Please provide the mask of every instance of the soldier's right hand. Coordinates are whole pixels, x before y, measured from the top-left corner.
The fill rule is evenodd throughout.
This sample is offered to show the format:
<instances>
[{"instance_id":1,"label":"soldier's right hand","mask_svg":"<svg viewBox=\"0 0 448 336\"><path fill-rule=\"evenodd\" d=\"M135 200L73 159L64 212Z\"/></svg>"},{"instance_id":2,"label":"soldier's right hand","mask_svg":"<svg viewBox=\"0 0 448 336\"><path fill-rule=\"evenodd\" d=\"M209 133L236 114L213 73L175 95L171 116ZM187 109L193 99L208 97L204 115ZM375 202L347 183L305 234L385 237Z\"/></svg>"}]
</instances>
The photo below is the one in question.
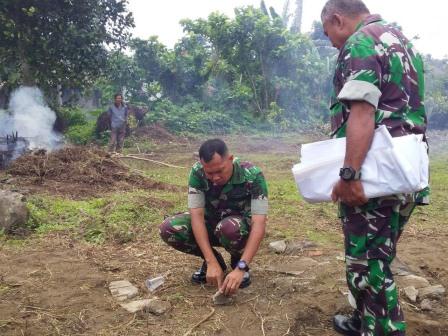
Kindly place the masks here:
<instances>
[{"instance_id":1,"label":"soldier's right hand","mask_svg":"<svg viewBox=\"0 0 448 336\"><path fill-rule=\"evenodd\" d=\"M217 261L216 262L212 262L207 264L207 268L206 279L208 284L216 286L219 288L221 287L224 277L224 273L221 267Z\"/></svg>"}]
</instances>

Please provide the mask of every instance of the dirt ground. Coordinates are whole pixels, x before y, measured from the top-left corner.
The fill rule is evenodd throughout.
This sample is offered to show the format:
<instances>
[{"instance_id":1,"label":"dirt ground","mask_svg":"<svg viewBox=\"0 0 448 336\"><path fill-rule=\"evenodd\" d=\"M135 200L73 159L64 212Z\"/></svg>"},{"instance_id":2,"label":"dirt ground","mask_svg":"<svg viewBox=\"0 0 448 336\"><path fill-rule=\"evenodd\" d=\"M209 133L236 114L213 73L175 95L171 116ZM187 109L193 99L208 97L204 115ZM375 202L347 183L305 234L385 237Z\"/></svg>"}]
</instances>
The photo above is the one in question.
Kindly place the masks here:
<instances>
[{"instance_id":1,"label":"dirt ground","mask_svg":"<svg viewBox=\"0 0 448 336\"><path fill-rule=\"evenodd\" d=\"M8 184L12 184L18 187L22 193L44 193L52 195L58 195L74 199L80 199L90 197L99 197L107 192L131 190L137 188L146 189L177 190L173 186L151 180L136 173L125 164L101 149L77 146L64 148L51 153L40 151L32 152L17 159L6 171L7 177L3 180Z\"/></svg>"},{"instance_id":2,"label":"dirt ground","mask_svg":"<svg viewBox=\"0 0 448 336\"><path fill-rule=\"evenodd\" d=\"M234 304L227 306L212 306L211 297L216 289L205 286L193 286L189 279L201 262L197 259L169 249L157 239L157 223L151 223L147 235L125 244L106 243L102 245L88 244L64 232L31 237L24 246L0 245L0 335L7 335L245 335L276 335L325 336L336 335L331 326L331 318L335 312L349 312L344 275L344 266L341 243L322 243L285 255L275 254L268 249L268 243L277 239L270 228L260 251L251 267L253 282L250 287L239 292ZM408 225L399 246L399 258L413 273L427 278L432 285L440 284L448 289L448 267L446 261L448 253L448 229L441 225L438 229L422 227L416 223L425 216L420 215ZM422 311L417 304L412 304L402 295L401 300L408 324L408 336L448 336L448 302L446 297L432 301L432 311ZM139 288L140 298L156 297L171 303L171 309L160 317L144 312L133 314L127 312L109 295L108 284L113 280L128 279ZM63 192L68 184L83 186L90 181L71 180L64 184L63 179L57 179L58 173L46 173L46 181L16 167L12 178L23 181L22 187L28 189L35 185L31 192L42 193L55 183L60 186L50 190L66 196L74 191ZM264 153L275 148L277 153L296 154L299 143L283 143L279 140L268 142L261 138L247 143L241 141L240 152L253 154ZM316 217L316 229L330 232L342 242L342 238L336 217L332 222L320 222ZM166 278L165 284L152 295L145 287L145 279L160 275ZM115 190L101 185L93 194L78 192L79 197L94 196ZM171 146L172 151L186 151L190 157L195 146ZM285 225L284 218L270 218L269 228ZM305 233L298 233L295 238L298 242L307 239ZM178 190L167 184L157 184L161 189ZM129 186L137 186L125 179L121 181ZM27 159L31 166L40 166L34 161ZM124 165L119 170L130 174ZM293 224L301 219L293 218Z\"/></svg>"}]
</instances>

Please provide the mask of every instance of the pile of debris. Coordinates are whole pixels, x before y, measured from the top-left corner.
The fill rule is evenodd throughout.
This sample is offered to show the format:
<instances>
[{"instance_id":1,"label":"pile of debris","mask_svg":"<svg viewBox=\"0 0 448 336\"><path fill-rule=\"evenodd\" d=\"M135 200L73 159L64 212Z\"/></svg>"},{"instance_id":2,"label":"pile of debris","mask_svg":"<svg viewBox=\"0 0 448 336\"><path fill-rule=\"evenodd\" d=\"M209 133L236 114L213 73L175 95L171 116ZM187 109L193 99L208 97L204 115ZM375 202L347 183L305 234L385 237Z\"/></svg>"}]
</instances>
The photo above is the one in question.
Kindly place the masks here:
<instances>
[{"instance_id":1,"label":"pile of debris","mask_svg":"<svg viewBox=\"0 0 448 336\"><path fill-rule=\"evenodd\" d=\"M68 147L49 153L44 150L35 151L20 157L13 162L7 171L12 177L12 184L23 187L33 191L45 191L52 194L65 195L75 198L80 198L100 195L105 192L117 190L144 189L156 189L171 190L176 187L162 183L153 181L141 175L134 172L117 158L113 157L108 153L96 148L82 147Z\"/></svg>"}]
</instances>

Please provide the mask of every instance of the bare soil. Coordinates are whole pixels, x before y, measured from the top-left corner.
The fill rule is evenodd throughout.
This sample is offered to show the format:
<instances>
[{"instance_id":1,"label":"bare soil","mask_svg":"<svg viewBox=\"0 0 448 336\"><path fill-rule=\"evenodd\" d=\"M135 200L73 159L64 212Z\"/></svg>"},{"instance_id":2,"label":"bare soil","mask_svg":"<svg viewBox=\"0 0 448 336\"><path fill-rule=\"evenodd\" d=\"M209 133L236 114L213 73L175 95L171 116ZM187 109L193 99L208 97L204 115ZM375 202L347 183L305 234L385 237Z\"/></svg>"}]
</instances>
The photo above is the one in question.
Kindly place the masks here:
<instances>
[{"instance_id":1,"label":"bare soil","mask_svg":"<svg viewBox=\"0 0 448 336\"><path fill-rule=\"evenodd\" d=\"M215 313L195 330L194 335L335 335L331 327L331 319L334 312L350 312L345 295L344 267L339 249L319 247L320 255L311 257L317 263L311 267L304 267L302 275L294 276L265 270L267 266L291 265L291 269L297 269L297 261L307 257L307 251L289 256L275 255L263 248L252 268L253 284L247 289L241 290L233 306L213 307L211 297L215 292L214 288L193 286L188 279L200 262L196 259L171 250L159 243L148 243L143 240L125 245L88 246L64 236L53 235L42 240L33 241L29 248L18 250L7 248L1 249L0 280L0 332L4 335L182 335L214 309ZM426 278L433 284L441 284L448 288L448 270L444 257L448 252L446 244L447 234L432 242L428 239L417 238L407 232L401 245L400 258L410 267ZM154 297L145 289L144 279L165 274L166 284L154 295L171 303L172 309L160 317L145 313L129 314L113 300L106 286L113 280L128 279L139 287L142 298ZM413 336L429 335L434 336L448 335L448 323L447 300L433 301L433 311L423 312L402 298L403 306L409 326L408 335Z\"/></svg>"}]
</instances>

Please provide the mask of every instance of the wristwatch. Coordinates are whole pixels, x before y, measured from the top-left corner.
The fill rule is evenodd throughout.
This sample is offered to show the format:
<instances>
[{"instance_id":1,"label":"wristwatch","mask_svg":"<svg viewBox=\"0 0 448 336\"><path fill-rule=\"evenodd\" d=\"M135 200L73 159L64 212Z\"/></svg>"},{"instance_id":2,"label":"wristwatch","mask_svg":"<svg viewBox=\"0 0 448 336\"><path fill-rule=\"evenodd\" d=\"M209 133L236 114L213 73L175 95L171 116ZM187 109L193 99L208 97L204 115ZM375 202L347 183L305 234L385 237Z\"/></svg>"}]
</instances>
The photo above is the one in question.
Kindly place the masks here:
<instances>
[{"instance_id":1,"label":"wristwatch","mask_svg":"<svg viewBox=\"0 0 448 336\"><path fill-rule=\"evenodd\" d=\"M357 171L351 167L344 167L340 169L339 176L340 176L342 180L347 181L360 180L361 176L361 171Z\"/></svg>"},{"instance_id":2,"label":"wristwatch","mask_svg":"<svg viewBox=\"0 0 448 336\"><path fill-rule=\"evenodd\" d=\"M249 270L249 268L247 264L244 260L239 260L237 264L237 268L243 271L248 272Z\"/></svg>"}]
</instances>

